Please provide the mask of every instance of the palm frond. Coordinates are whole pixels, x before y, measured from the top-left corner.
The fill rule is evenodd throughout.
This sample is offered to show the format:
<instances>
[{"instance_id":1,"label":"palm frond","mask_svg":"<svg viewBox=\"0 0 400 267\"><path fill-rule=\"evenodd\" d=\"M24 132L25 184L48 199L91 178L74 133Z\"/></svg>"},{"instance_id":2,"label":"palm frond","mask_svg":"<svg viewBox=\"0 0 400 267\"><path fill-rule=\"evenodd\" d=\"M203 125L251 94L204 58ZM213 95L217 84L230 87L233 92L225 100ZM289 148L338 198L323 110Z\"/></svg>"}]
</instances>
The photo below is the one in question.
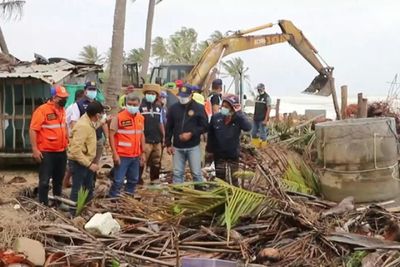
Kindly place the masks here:
<instances>
[{"instance_id":1,"label":"palm frond","mask_svg":"<svg viewBox=\"0 0 400 267\"><path fill-rule=\"evenodd\" d=\"M24 5L26 1L22 0L3 0L1 1L0 2L0 7L2 14L3 18L8 19L14 18L16 19L22 16L23 8Z\"/></svg>"}]
</instances>

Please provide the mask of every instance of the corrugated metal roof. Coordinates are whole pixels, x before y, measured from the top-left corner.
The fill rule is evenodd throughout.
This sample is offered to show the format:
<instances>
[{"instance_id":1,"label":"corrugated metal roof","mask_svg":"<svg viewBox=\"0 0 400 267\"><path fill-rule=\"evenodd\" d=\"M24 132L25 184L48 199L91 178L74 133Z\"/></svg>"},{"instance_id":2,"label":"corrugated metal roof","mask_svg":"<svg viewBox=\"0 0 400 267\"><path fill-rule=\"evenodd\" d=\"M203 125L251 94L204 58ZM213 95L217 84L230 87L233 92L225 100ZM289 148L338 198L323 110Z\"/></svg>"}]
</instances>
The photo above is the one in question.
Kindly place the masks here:
<instances>
[{"instance_id":1,"label":"corrugated metal roof","mask_svg":"<svg viewBox=\"0 0 400 267\"><path fill-rule=\"evenodd\" d=\"M53 64L34 64L15 66L13 72L0 72L0 78L34 78L39 79L47 83L52 84L53 82L57 83L72 73L76 66L65 61L61 61Z\"/></svg>"}]
</instances>

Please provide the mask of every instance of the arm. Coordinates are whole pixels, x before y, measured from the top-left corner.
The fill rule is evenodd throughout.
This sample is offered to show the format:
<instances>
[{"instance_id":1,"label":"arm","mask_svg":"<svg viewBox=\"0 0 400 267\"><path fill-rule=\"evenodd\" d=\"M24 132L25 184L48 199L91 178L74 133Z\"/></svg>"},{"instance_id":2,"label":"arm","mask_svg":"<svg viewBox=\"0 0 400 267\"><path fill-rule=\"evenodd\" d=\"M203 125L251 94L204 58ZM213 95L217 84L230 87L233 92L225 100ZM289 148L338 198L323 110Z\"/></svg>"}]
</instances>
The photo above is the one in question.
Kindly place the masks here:
<instances>
[{"instance_id":1,"label":"arm","mask_svg":"<svg viewBox=\"0 0 400 267\"><path fill-rule=\"evenodd\" d=\"M243 112L239 111L240 112L236 112L236 118L235 120L236 122L239 126L241 130L246 131L246 132L251 130L252 128L252 124L245 114Z\"/></svg>"},{"instance_id":2,"label":"arm","mask_svg":"<svg viewBox=\"0 0 400 267\"><path fill-rule=\"evenodd\" d=\"M105 122L102 126L102 127L104 134L104 135L106 139L106 141L109 140L109 130L107 122L106 124Z\"/></svg>"},{"instance_id":3,"label":"arm","mask_svg":"<svg viewBox=\"0 0 400 267\"><path fill-rule=\"evenodd\" d=\"M212 113L213 115L219 112L220 108L219 97L218 95L213 95L210 100L212 107Z\"/></svg>"},{"instance_id":4,"label":"arm","mask_svg":"<svg viewBox=\"0 0 400 267\"><path fill-rule=\"evenodd\" d=\"M172 145L172 141L171 140L173 136L174 122L173 113L173 109L172 106L167 114L166 134L165 141L165 145L166 147L170 147Z\"/></svg>"},{"instance_id":5,"label":"arm","mask_svg":"<svg viewBox=\"0 0 400 267\"><path fill-rule=\"evenodd\" d=\"M88 126L83 126L78 130L79 129L74 129L72 134L72 138L70 144L69 150L71 157L82 165L88 167L93 163L89 160L87 158L84 154L82 149L82 145L85 143L89 136L89 130L87 129L82 128L85 127L90 127Z\"/></svg>"},{"instance_id":6,"label":"arm","mask_svg":"<svg viewBox=\"0 0 400 267\"><path fill-rule=\"evenodd\" d=\"M264 121L265 124L269 121L271 108L271 98L268 96L266 100L266 104L267 108Z\"/></svg>"},{"instance_id":7,"label":"arm","mask_svg":"<svg viewBox=\"0 0 400 267\"><path fill-rule=\"evenodd\" d=\"M80 117L80 113L77 103L74 103L72 107L71 106L71 110L70 113L71 111L70 124L70 129L72 130L74 127L76 123L79 119Z\"/></svg>"},{"instance_id":8,"label":"arm","mask_svg":"<svg viewBox=\"0 0 400 267\"><path fill-rule=\"evenodd\" d=\"M206 147L206 152L210 153L214 153L213 148L215 148L214 143L215 145L215 139L214 122L214 116L212 116L210 122L208 130L207 142Z\"/></svg>"},{"instance_id":9,"label":"arm","mask_svg":"<svg viewBox=\"0 0 400 267\"><path fill-rule=\"evenodd\" d=\"M160 127L162 141L162 143L164 139L165 141L165 132L164 123L160 123L159 127Z\"/></svg>"},{"instance_id":10,"label":"arm","mask_svg":"<svg viewBox=\"0 0 400 267\"><path fill-rule=\"evenodd\" d=\"M196 135L200 135L207 132L209 124L208 123L208 119L205 111L203 106L200 106L198 123L197 127L194 130L193 134Z\"/></svg>"},{"instance_id":11,"label":"arm","mask_svg":"<svg viewBox=\"0 0 400 267\"><path fill-rule=\"evenodd\" d=\"M118 129L118 122L117 117L113 117L110 123L109 140L109 144L111 148L114 164L119 165L120 163L120 159L118 153L117 155L117 150L115 144L115 135Z\"/></svg>"},{"instance_id":12,"label":"arm","mask_svg":"<svg viewBox=\"0 0 400 267\"><path fill-rule=\"evenodd\" d=\"M32 154L33 158L39 162L40 162L43 157L37 146L37 134L40 130L45 119L43 113L38 109L33 113L29 132L30 140L32 148Z\"/></svg>"}]
</instances>

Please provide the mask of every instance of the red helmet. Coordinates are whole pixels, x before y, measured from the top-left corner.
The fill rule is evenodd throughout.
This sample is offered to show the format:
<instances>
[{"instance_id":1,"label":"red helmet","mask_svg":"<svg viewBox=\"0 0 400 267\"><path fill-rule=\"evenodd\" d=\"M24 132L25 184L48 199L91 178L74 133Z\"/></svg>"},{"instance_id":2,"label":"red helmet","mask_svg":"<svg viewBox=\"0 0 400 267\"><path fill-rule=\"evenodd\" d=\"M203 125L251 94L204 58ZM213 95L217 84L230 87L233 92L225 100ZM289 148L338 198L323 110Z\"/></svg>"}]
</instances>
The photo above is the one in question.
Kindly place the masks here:
<instances>
[{"instance_id":1,"label":"red helmet","mask_svg":"<svg viewBox=\"0 0 400 267\"><path fill-rule=\"evenodd\" d=\"M231 94L227 94L223 96L222 101L225 101L230 104L235 111L237 111L241 109L241 106L239 101L239 97L237 95Z\"/></svg>"}]
</instances>

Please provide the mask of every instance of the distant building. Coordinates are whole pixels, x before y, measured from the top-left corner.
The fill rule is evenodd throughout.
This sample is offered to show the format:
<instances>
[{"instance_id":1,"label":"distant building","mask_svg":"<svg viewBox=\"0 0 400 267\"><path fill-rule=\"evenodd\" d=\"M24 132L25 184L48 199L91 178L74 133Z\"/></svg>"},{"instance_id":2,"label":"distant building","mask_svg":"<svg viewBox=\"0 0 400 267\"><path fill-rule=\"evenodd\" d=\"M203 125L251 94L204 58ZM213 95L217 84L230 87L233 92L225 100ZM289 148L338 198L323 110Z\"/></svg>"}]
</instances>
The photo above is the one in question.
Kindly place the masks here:
<instances>
[{"instance_id":1,"label":"distant building","mask_svg":"<svg viewBox=\"0 0 400 267\"><path fill-rule=\"evenodd\" d=\"M45 59L41 57L32 62L23 62L11 57L0 53L0 164L13 160L18 159L18 163L23 163L31 160L31 147L29 137L29 127L33 111L50 97L50 89L53 84L63 84L70 93L69 103L73 102L75 90L82 88L84 83L90 80L99 81L98 73L103 71L101 65L90 64L59 58L55 58Z\"/></svg>"}]
</instances>

